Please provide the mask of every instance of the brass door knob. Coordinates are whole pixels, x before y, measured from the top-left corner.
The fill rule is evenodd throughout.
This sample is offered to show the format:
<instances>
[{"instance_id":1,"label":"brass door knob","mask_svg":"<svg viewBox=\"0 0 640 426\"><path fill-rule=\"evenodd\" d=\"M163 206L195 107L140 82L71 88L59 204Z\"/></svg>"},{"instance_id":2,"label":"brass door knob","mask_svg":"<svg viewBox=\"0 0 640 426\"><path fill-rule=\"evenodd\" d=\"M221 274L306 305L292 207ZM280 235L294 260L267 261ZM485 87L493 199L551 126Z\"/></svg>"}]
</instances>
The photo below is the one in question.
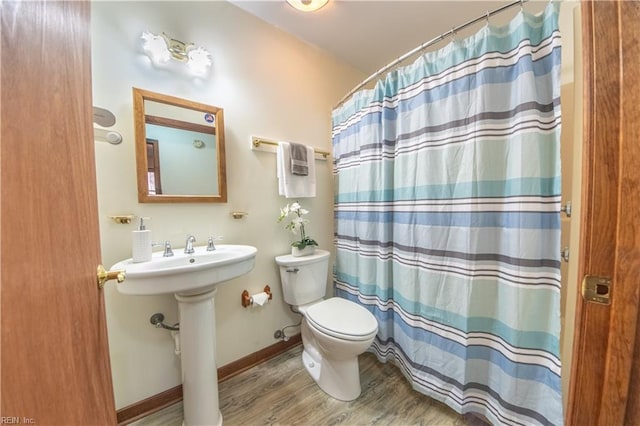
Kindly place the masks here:
<instances>
[{"instance_id":1,"label":"brass door knob","mask_svg":"<svg viewBox=\"0 0 640 426\"><path fill-rule=\"evenodd\" d=\"M118 283L122 283L126 279L126 274L124 270L118 271L107 271L102 265L98 265L97 270L97 283L99 288L102 289L107 281L115 279Z\"/></svg>"}]
</instances>

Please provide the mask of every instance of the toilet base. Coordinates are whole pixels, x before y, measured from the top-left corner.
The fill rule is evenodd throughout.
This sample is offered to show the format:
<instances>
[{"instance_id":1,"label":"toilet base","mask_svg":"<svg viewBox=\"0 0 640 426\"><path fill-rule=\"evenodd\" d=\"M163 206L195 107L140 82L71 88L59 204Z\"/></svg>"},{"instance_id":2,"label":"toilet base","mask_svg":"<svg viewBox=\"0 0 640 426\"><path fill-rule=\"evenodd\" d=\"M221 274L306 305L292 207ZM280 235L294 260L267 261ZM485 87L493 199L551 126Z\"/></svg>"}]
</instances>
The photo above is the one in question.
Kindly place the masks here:
<instances>
[{"instance_id":1,"label":"toilet base","mask_svg":"<svg viewBox=\"0 0 640 426\"><path fill-rule=\"evenodd\" d=\"M302 355L302 361L305 368L310 375L322 390L330 396L341 401L351 401L357 399L361 392L358 361L356 357L349 360L343 360L331 362L324 358L313 357L312 352L304 348Z\"/></svg>"}]
</instances>

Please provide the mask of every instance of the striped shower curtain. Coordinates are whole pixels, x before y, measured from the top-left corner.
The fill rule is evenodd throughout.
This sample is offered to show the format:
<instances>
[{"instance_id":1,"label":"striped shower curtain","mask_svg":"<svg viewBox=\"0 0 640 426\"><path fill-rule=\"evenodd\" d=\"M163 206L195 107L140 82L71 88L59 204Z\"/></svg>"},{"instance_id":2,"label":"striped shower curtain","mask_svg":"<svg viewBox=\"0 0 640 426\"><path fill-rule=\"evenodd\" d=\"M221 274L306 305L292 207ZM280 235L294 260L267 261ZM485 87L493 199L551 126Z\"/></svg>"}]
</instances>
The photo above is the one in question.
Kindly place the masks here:
<instances>
[{"instance_id":1,"label":"striped shower curtain","mask_svg":"<svg viewBox=\"0 0 640 426\"><path fill-rule=\"evenodd\" d=\"M412 64L389 74L372 89L359 92L332 113L335 185L336 261L334 279L336 295L361 303L375 315L381 328L371 348L381 361L393 360L416 390L447 404L460 413L478 412L496 425L562 424L559 347L560 321L560 36L558 30L558 3L552 3L537 17L522 10L506 27L487 26L468 39L453 42L439 51L425 54Z\"/></svg>"}]
</instances>

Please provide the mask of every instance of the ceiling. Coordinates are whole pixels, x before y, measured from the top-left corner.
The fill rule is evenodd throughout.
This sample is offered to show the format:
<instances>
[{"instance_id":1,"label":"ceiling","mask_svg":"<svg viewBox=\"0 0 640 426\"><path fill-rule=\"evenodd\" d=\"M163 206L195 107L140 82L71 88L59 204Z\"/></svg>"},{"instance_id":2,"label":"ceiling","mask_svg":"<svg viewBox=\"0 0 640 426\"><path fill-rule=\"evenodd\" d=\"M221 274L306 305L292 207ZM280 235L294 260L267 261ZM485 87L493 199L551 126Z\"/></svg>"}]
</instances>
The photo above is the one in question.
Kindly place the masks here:
<instances>
[{"instance_id":1,"label":"ceiling","mask_svg":"<svg viewBox=\"0 0 640 426\"><path fill-rule=\"evenodd\" d=\"M229 0L237 6L271 24L309 43L327 51L333 56L351 65L368 76L410 50L462 24L485 14L487 10L493 10L512 1L498 1L471 0L463 1L438 1L424 0L420 1L330 0L326 6L314 13L308 13L297 11L283 0ZM513 7L511 13L506 12L491 18L493 24L505 23L519 8ZM463 37L478 30L483 23L479 23L457 36ZM539 5L528 5L524 6L529 10Z\"/></svg>"}]
</instances>

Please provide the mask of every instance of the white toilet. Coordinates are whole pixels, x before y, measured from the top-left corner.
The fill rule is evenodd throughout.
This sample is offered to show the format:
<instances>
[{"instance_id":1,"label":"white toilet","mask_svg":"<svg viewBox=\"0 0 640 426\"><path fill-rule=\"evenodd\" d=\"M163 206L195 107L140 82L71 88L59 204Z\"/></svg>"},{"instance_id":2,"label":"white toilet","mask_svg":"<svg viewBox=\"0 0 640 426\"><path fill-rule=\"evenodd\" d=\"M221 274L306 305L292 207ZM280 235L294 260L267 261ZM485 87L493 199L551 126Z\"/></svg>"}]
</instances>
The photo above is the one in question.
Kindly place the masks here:
<instances>
[{"instance_id":1,"label":"white toilet","mask_svg":"<svg viewBox=\"0 0 640 426\"><path fill-rule=\"evenodd\" d=\"M353 302L336 297L325 300L329 257L329 252L324 250L316 250L315 254L301 257L287 255L277 256L276 261L279 266L284 300L298 310L303 316L301 327L303 346L302 360L306 369L322 390L338 400L349 401L356 399L361 392L358 361L357 357L371 345L378 330L377 320L367 309Z\"/></svg>"}]
</instances>

